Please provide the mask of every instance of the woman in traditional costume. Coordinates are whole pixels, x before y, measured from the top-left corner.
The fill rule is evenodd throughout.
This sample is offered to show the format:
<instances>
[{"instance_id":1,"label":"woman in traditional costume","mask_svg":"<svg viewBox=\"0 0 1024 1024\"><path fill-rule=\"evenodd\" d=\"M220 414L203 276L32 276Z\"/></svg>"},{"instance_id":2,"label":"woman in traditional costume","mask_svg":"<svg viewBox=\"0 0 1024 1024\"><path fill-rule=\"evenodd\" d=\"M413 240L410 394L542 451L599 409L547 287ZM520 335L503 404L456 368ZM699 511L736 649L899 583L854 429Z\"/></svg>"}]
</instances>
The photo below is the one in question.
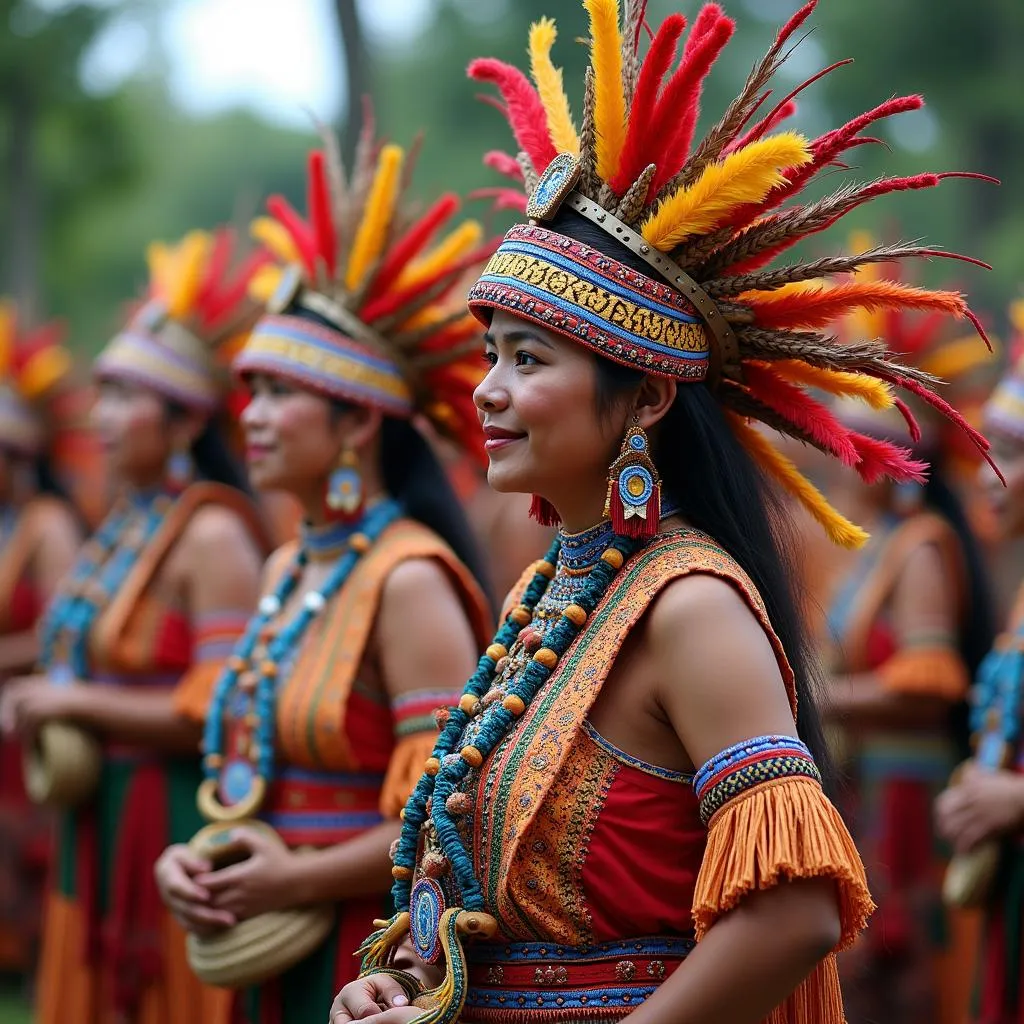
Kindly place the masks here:
<instances>
[{"instance_id":1,"label":"woman in traditional costume","mask_svg":"<svg viewBox=\"0 0 1024 1024\"><path fill-rule=\"evenodd\" d=\"M668 74L685 24L681 15L667 17L642 57L644 3L629 3L623 27L615 0L588 0L591 55L579 136L550 56L555 24L543 19L530 30L534 86L515 69L488 59L471 64L472 76L497 83L522 152L518 162L529 195L529 222L512 228L469 295L470 307L486 325L489 373L476 392L496 489L532 492L538 516L561 523L558 540L516 588L502 626L446 722L405 813L393 870L396 911L363 945L363 976L336 998L333 1021L507 1022L622 1019L837 1024L844 1018L833 952L852 943L872 908L858 851L821 785L821 742L807 659L763 471L793 490L840 543L859 544L864 533L836 513L749 422L756 419L838 456L868 477L920 478L922 468L907 451L848 430L805 389L810 385L891 405L897 386L934 398L917 371L893 361L881 342L842 346L820 332L834 317L861 303L914 303L969 316L959 295L848 283L825 289L821 279L874 260L923 254L906 247L766 269L768 260L873 196L938 179L890 179L789 208L778 207L853 145L874 120L921 101L897 99L814 141L775 128L791 108L789 98L752 121L770 78L814 3L793 15L722 120L691 152L701 82L735 27L716 4L704 7L690 31L678 69Z\"/></svg>"},{"instance_id":2,"label":"woman in traditional costume","mask_svg":"<svg viewBox=\"0 0 1024 1024\"><path fill-rule=\"evenodd\" d=\"M71 357L60 345L62 327L55 322L30 331L21 329L14 303L0 302L0 469L0 683L30 670L38 657L37 618L73 561L80 539L80 525L61 481L59 455L66 454L77 395L68 385L72 368ZM0 971L23 972L32 968L38 934L41 895L49 844L48 816L32 806L23 788L21 745L12 737L0 737Z\"/></svg>"},{"instance_id":3,"label":"woman in traditional costume","mask_svg":"<svg viewBox=\"0 0 1024 1024\"><path fill-rule=\"evenodd\" d=\"M480 224L466 219L438 238L459 204L449 193L415 217L405 196L408 161L400 146L376 143L368 124L348 185L332 144L310 156L308 220L277 196L267 203L273 216L255 222L254 233L291 265L267 275L277 292L233 365L252 395L242 418L254 487L287 491L300 502L305 516L300 538L275 552L267 566L263 599L222 675L206 714L205 771L199 805L211 824L188 846L170 848L157 871L165 900L192 934L189 949L196 972L215 982L243 989L242 1011L251 1024L307 1022L324 1013L335 991L359 971L354 954L371 920L389 906L390 847L399 834L398 816L437 740L433 709L454 701L492 627L492 612L468 565L477 568L468 525L417 417L480 457L484 453L471 392L481 376L479 329L457 287L471 267L478 272L495 246L480 246ZM222 867L226 851L243 862Z\"/></svg>"},{"instance_id":4,"label":"woman in traditional costume","mask_svg":"<svg viewBox=\"0 0 1024 1024\"><path fill-rule=\"evenodd\" d=\"M1024 938L1024 751L1020 731L1024 718L1024 589L1022 585L1005 629L980 668L972 695L973 756L936 803L938 830L953 844L956 854L946 878L946 897L961 905L985 907L986 914L977 961L977 975L970 1019L977 1024L1021 1024L1024 1020L1024 958L1021 951ZM991 476L989 494L1001 535L1008 541L1024 535L1024 362L1021 358L997 387L985 409L985 426L992 439L992 453L1006 479L1005 489Z\"/></svg>"},{"instance_id":5,"label":"woman in traditional costume","mask_svg":"<svg viewBox=\"0 0 1024 1024\"><path fill-rule=\"evenodd\" d=\"M36 1020L49 1024L72 1012L82 1021L192 1022L205 1019L226 996L199 985L185 962L184 934L160 905L152 868L169 841L190 836L200 823L193 798L200 776L199 727L179 710L179 703L208 695L221 665L257 600L263 549L258 523L214 421L223 393L217 350L251 328L256 308L246 300L247 282L264 257L257 255L231 273L231 235L194 232L176 246L152 245L149 254L151 278L148 299L96 360L99 396L94 415L120 494L106 519L85 545L42 620L40 675L12 681L3 699L3 724L31 746L27 782L33 797L62 807L52 891L45 912Z\"/></svg>"},{"instance_id":6,"label":"woman in traditional costume","mask_svg":"<svg viewBox=\"0 0 1024 1024\"><path fill-rule=\"evenodd\" d=\"M848 961L849 999L857 1019L935 1022L966 997L966 984L956 991L957 969L954 923L943 911L940 889L948 855L935 835L930 807L966 750L966 696L971 678L994 640L994 613L981 553L953 484L954 465L964 458L959 440L942 417L915 402L914 454L929 465L928 481L869 485L850 474L836 474L828 494L837 507L871 531L871 540L861 551L820 559L832 568L819 603L828 609L829 715L839 737L845 779L843 806L862 855L879 909L862 943ZM976 338L950 339L943 316L906 310L882 310L853 318L846 328L851 337L882 337L904 362L948 382L954 394L969 374L989 357ZM899 430L902 421L896 409L875 409L847 400L834 409L843 423L879 440ZM872 266L858 276L884 285L894 280Z\"/></svg>"}]
</instances>

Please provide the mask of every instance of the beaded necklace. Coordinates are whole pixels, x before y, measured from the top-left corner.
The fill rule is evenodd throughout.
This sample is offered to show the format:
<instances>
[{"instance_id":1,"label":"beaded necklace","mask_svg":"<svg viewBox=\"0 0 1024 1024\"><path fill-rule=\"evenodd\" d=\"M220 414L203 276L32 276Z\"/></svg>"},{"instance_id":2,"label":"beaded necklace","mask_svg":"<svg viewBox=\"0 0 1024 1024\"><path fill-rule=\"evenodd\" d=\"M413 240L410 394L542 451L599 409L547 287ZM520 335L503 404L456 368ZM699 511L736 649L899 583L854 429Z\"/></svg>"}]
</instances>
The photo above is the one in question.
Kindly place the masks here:
<instances>
[{"instance_id":1,"label":"beaded necklace","mask_svg":"<svg viewBox=\"0 0 1024 1024\"><path fill-rule=\"evenodd\" d=\"M976 741L975 759L981 766L994 770L1007 767L1020 739L1021 731L1020 717L1024 695L1024 622L1013 633L1003 635L981 664L972 695L971 728Z\"/></svg>"},{"instance_id":2,"label":"beaded necklace","mask_svg":"<svg viewBox=\"0 0 1024 1024\"><path fill-rule=\"evenodd\" d=\"M460 907L467 911L483 911L483 895L458 820L472 808L469 798L462 790L471 773L479 769L553 673L557 665L607 591L623 564L648 542L614 534L610 523L605 522L580 534L560 534L536 569L519 605L512 608L467 685L457 707L439 712L440 735L421 779L404 809L402 831L394 849L393 894L396 907L424 918L414 932L432 940L427 944L417 941L417 953L434 962L441 956L437 923L445 896L436 878L450 875L450 886L457 888ZM426 823L431 853L426 854L415 901L412 887L421 829Z\"/></svg>"},{"instance_id":3,"label":"beaded necklace","mask_svg":"<svg viewBox=\"0 0 1024 1024\"><path fill-rule=\"evenodd\" d=\"M274 592L263 597L218 682L207 715L204 733L204 780L200 789L200 808L210 820L230 821L256 814L274 771L276 699L283 665L295 655L309 627L342 588L359 559L402 514L401 504L389 499L375 504L357 524L336 524L325 530L304 528L295 558L278 582ZM279 630L274 624L296 587L310 558L322 560L331 551L340 556L321 589L307 592L297 613ZM246 720L252 728L249 736L229 753L225 751L224 712L229 708L235 721Z\"/></svg>"},{"instance_id":4,"label":"beaded necklace","mask_svg":"<svg viewBox=\"0 0 1024 1024\"><path fill-rule=\"evenodd\" d=\"M159 529L175 499L166 490L132 494L119 500L99 528L83 546L68 579L51 603L42 621L40 663L56 683L87 679L89 672L88 643L95 622L127 578L141 553Z\"/></svg>"}]
</instances>

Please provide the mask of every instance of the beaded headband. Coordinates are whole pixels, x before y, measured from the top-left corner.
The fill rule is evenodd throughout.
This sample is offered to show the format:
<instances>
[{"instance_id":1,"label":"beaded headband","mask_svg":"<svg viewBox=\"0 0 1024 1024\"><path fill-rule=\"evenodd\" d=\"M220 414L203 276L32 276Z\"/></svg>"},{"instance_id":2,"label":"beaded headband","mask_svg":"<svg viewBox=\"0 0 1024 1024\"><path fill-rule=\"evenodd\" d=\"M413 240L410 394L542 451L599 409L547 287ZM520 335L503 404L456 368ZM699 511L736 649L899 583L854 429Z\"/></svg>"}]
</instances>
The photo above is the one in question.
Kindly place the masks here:
<instances>
[{"instance_id":1,"label":"beaded headband","mask_svg":"<svg viewBox=\"0 0 1024 1024\"><path fill-rule=\"evenodd\" d=\"M324 150L309 154L307 218L303 218L279 195L266 203L271 216L256 219L252 231L283 264L266 270L254 284L254 292L269 308L233 364L237 373L267 372L329 396L377 408L396 418L424 414L440 432L483 459L483 448L472 392L482 375L478 326L462 302L457 288L469 271L477 272L496 247L481 243L482 229L476 221L464 221L437 242L434 238L458 211L459 198L445 193L423 214L415 218L404 194L409 173L401 147L376 142L371 114L367 110L351 176L345 174L334 137L324 132Z\"/></svg>"},{"instance_id":2,"label":"beaded headband","mask_svg":"<svg viewBox=\"0 0 1024 1024\"><path fill-rule=\"evenodd\" d=\"M98 380L119 380L145 386L171 400L202 413L213 414L225 397L227 379L222 360L236 347L255 321L258 308L246 298L250 279L270 258L265 252L253 252L233 274L229 274L233 245L232 233L226 228L213 233L193 231L173 247L154 242L147 254L151 280L148 300L131 318L125 329L115 336L98 357L93 368Z\"/></svg>"},{"instance_id":3,"label":"beaded headband","mask_svg":"<svg viewBox=\"0 0 1024 1024\"><path fill-rule=\"evenodd\" d=\"M900 360L878 339L839 344L827 328L855 309L911 309L964 319L982 331L962 295L887 282L831 280L880 262L944 256L979 263L967 257L919 246L880 246L853 255L776 265L775 260L809 235L825 230L856 208L889 193L937 186L945 178L981 175L926 174L844 185L820 200L803 200L804 186L855 147L878 141L863 131L890 115L922 107L920 96L896 97L813 140L777 127L795 112L794 97L845 61L816 74L755 120L791 39L817 6L810 0L783 26L739 94L702 140L694 142L704 80L736 27L715 2L703 6L681 47L687 20L679 13L667 16L642 54L647 4L629 0L621 17L619 0L583 0L590 20L590 66L586 71L582 119L578 129L551 53L557 35L554 20L543 18L530 29L531 80L516 68L491 58L471 62L469 76L496 85L520 153L488 153L484 162L517 181L517 187L486 190L501 207L518 207L532 222L511 230L469 297L473 311L484 321L498 308L572 338L613 359L688 382L709 380L737 437L762 469L801 501L837 543L856 547L867 536L844 518L750 422L755 420L842 460L866 479L921 480L923 468L907 449L847 428L816 395L824 391L906 411L893 389L905 389L957 425L984 455L989 443L935 392L931 375ZM564 207L576 211L615 241L650 265L658 281L545 226ZM680 322L670 334L664 324L666 309ZM594 313L611 309L611 320Z\"/></svg>"}]
</instances>

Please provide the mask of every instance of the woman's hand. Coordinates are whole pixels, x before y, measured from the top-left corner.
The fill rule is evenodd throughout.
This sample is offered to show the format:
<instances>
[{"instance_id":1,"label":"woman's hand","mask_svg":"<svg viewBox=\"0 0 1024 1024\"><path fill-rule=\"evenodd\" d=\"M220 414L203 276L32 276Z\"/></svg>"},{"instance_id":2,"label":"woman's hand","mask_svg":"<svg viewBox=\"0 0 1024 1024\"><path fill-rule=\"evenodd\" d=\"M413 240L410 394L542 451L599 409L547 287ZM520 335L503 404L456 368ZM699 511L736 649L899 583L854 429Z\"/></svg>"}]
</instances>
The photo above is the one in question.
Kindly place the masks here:
<instances>
[{"instance_id":1,"label":"woman's hand","mask_svg":"<svg viewBox=\"0 0 1024 1024\"><path fill-rule=\"evenodd\" d=\"M335 998L330 1011L329 1024L348 1024L353 1021L372 1019L374 1024L404 1024L422 1013L421 1009L410 1005L404 990L397 980L386 974L371 974L345 986Z\"/></svg>"},{"instance_id":2,"label":"woman's hand","mask_svg":"<svg viewBox=\"0 0 1024 1024\"><path fill-rule=\"evenodd\" d=\"M249 853L247 859L218 870L206 871L194 877L195 884L209 892L211 907L231 914L240 921L268 912L298 905L306 901L299 881L298 860L302 855L289 850L278 841L258 830L240 826L231 831L230 839Z\"/></svg>"},{"instance_id":3,"label":"woman's hand","mask_svg":"<svg viewBox=\"0 0 1024 1024\"><path fill-rule=\"evenodd\" d=\"M175 918L185 930L201 936L210 935L234 925L236 920L233 914L210 906L210 891L196 881L197 876L210 872L212 866L208 860L198 856L184 844L175 844L165 850L154 867L154 874L162 899Z\"/></svg>"},{"instance_id":4,"label":"woman's hand","mask_svg":"<svg viewBox=\"0 0 1024 1024\"><path fill-rule=\"evenodd\" d=\"M935 815L938 832L953 844L958 853L966 853L985 840L1016 832L1024 828L1024 776L1008 771L986 771L969 764L962 771L958 783L941 794L936 802Z\"/></svg>"},{"instance_id":5,"label":"woman's hand","mask_svg":"<svg viewBox=\"0 0 1024 1024\"><path fill-rule=\"evenodd\" d=\"M82 704L85 688L79 685L54 685L45 674L14 678L4 685L0 699L0 727L6 735L17 734L30 740L45 722L54 719L74 717Z\"/></svg>"}]
</instances>

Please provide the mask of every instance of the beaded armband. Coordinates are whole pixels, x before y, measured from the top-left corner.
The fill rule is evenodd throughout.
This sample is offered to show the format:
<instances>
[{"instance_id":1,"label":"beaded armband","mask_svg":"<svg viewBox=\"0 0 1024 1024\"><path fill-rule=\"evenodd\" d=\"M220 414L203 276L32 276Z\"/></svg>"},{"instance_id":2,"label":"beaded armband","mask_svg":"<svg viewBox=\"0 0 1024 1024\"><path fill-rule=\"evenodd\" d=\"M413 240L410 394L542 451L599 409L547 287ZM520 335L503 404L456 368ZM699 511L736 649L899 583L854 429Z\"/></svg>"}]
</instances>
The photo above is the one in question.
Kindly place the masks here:
<instances>
[{"instance_id":1,"label":"beaded armband","mask_svg":"<svg viewBox=\"0 0 1024 1024\"><path fill-rule=\"evenodd\" d=\"M693 785L699 801L702 821L707 825L715 813L731 801L740 798L759 786L779 780L796 777L810 778L820 783L820 775L809 750L799 739L785 736L769 735L755 738L730 746L706 762L695 775Z\"/></svg>"},{"instance_id":2,"label":"beaded armband","mask_svg":"<svg viewBox=\"0 0 1024 1024\"><path fill-rule=\"evenodd\" d=\"M461 691L436 690L423 689L400 694L391 699L391 708L394 719L394 735L398 739L426 732L436 732L437 728L435 713L438 708L457 705Z\"/></svg>"}]
</instances>

